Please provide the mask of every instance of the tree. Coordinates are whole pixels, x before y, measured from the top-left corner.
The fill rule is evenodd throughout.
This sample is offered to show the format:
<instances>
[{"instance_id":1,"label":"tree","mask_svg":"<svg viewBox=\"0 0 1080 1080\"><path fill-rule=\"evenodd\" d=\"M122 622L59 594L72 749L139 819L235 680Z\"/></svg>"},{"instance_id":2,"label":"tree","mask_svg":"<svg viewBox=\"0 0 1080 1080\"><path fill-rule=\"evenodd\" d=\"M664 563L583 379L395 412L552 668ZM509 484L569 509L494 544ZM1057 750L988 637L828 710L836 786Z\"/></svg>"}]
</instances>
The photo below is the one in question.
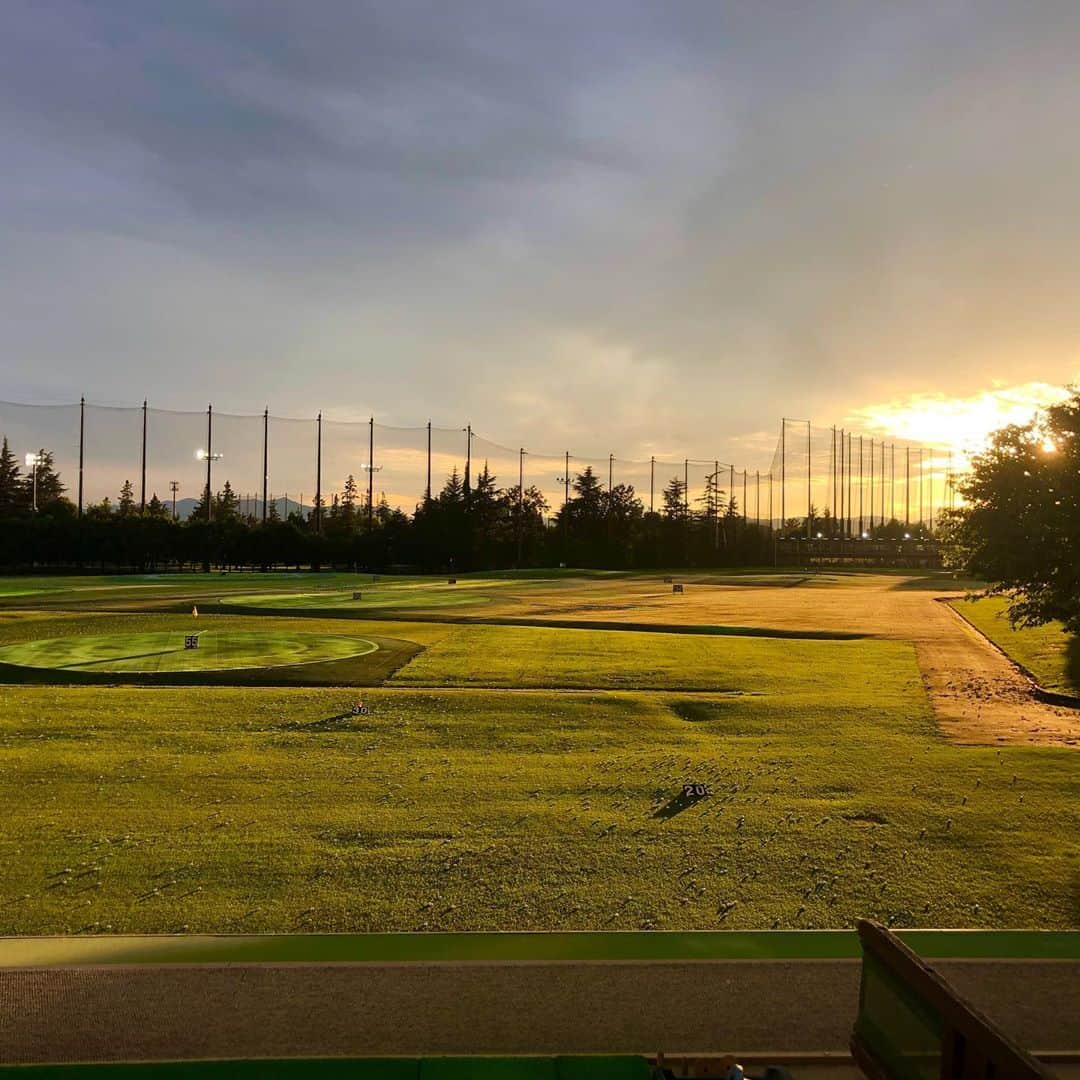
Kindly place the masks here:
<instances>
[{"instance_id":1,"label":"tree","mask_svg":"<svg viewBox=\"0 0 1080 1080\"><path fill-rule=\"evenodd\" d=\"M155 491L147 504L147 515L154 519L165 519L171 517L171 512L161 500L157 496Z\"/></svg>"},{"instance_id":2,"label":"tree","mask_svg":"<svg viewBox=\"0 0 1080 1080\"><path fill-rule=\"evenodd\" d=\"M9 513L20 505L21 497L20 472L17 459L10 449L8 438L4 436L0 450L0 513L4 514Z\"/></svg>"},{"instance_id":3,"label":"tree","mask_svg":"<svg viewBox=\"0 0 1080 1080\"><path fill-rule=\"evenodd\" d=\"M957 485L966 505L944 516L943 537L952 547L950 562L988 581L987 594L1009 597L1008 614L1014 625L1033 626L1060 619L1072 633L1080 633L1080 466L1080 392L1074 391L1069 398L1024 425L1010 425L994 433L989 449L974 458L970 473Z\"/></svg>"},{"instance_id":4,"label":"tree","mask_svg":"<svg viewBox=\"0 0 1080 1080\"><path fill-rule=\"evenodd\" d=\"M125 480L121 489L118 506L119 516L124 517L131 516L134 512L134 502L133 487L130 480Z\"/></svg>"},{"instance_id":5,"label":"tree","mask_svg":"<svg viewBox=\"0 0 1080 1080\"><path fill-rule=\"evenodd\" d=\"M218 521L228 521L233 519L237 516L238 498L231 486L230 482L227 480L215 499L214 516Z\"/></svg>"},{"instance_id":6,"label":"tree","mask_svg":"<svg viewBox=\"0 0 1080 1080\"><path fill-rule=\"evenodd\" d=\"M346 479L341 499L341 517L345 526L351 528L356 518L356 510L359 498L359 491L354 476L350 473Z\"/></svg>"},{"instance_id":7,"label":"tree","mask_svg":"<svg viewBox=\"0 0 1080 1080\"><path fill-rule=\"evenodd\" d=\"M90 504L86 510L86 516L91 520L110 520L113 516L113 508L110 500L106 495L99 504Z\"/></svg>"},{"instance_id":8,"label":"tree","mask_svg":"<svg viewBox=\"0 0 1080 1080\"><path fill-rule=\"evenodd\" d=\"M38 462L36 469L32 467L22 480L22 498L26 506L31 505L34 497L36 471L36 501L39 509L45 509L58 502L66 489L54 467L54 458L52 452L43 448L38 451Z\"/></svg>"},{"instance_id":9,"label":"tree","mask_svg":"<svg viewBox=\"0 0 1080 1080\"><path fill-rule=\"evenodd\" d=\"M684 522L688 516L686 504L686 482L674 476L663 490L662 496L664 517L671 521Z\"/></svg>"}]
</instances>

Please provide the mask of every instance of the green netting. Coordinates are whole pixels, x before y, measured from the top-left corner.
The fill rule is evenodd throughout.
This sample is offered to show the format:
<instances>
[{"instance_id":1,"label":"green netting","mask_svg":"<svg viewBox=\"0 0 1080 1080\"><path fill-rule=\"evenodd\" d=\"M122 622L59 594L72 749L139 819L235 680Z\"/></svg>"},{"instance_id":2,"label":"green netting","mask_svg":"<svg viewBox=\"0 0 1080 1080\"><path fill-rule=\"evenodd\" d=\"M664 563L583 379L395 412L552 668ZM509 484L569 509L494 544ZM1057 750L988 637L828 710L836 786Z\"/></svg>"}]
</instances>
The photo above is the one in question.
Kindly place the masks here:
<instances>
[{"instance_id":1,"label":"green netting","mask_svg":"<svg viewBox=\"0 0 1080 1080\"><path fill-rule=\"evenodd\" d=\"M320 466L318 417L284 417L260 411L242 414L213 410L181 412L157 408L80 405L39 406L0 402L0 436L6 434L17 457L43 449L51 452L71 500L78 501L80 431L83 442L84 505L116 498L127 479L140 499L144 465L146 494L167 503L176 484L180 517L201 497L206 481L205 459L196 456L212 442L212 485L218 491L227 481L242 501L242 511L261 517L265 452L267 495L281 515L301 508L306 515L313 506L318 485L326 507L342 496L351 475L365 505L370 481L372 497L409 512L425 497L429 480L436 495L453 470L463 479L468 466L472 482L486 464L501 489L515 488L523 471L525 486L539 489L553 515L563 503L567 452L554 447L506 446L460 428L404 426L323 418ZM724 462L732 453L685 458L669 453L653 458L628 458L616 452L589 457L569 448L571 478L590 465L606 491L609 483L632 487L644 510L663 508L662 490L673 480L685 486L684 501L694 513L708 512L709 488L717 487L723 507L747 522L780 525L783 518L805 531L808 508L813 510L814 529L831 536L858 536L893 518L907 527L932 526L955 501L953 457L940 449L785 419L771 461Z\"/></svg>"},{"instance_id":2,"label":"green netting","mask_svg":"<svg viewBox=\"0 0 1080 1080\"><path fill-rule=\"evenodd\" d=\"M856 1024L856 1032L876 1058L885 1063L890 1074L896 1080L933 1080L940 1076L942 1028L941 1018L935 1009L917 996L913 990L876 958L873 953L866 951L863 962L859 1012Z\"/></svg>"},{"instance_id":3,"label":"green netting","mask_svg":"<svg viewBox=\"0 0 1080 1080\"><path fill-rule=\"evenodd\" d=\"M829 538L856 538L894 520L906 528L934 528L944 510L957 506L953 455L943 449L835 428L816 427L807 420L784 420L769 471L775 485L774 523L781 528L785 522L790 533L805 532L809 515L813 534Z\"/></svg>"}]
</instances>

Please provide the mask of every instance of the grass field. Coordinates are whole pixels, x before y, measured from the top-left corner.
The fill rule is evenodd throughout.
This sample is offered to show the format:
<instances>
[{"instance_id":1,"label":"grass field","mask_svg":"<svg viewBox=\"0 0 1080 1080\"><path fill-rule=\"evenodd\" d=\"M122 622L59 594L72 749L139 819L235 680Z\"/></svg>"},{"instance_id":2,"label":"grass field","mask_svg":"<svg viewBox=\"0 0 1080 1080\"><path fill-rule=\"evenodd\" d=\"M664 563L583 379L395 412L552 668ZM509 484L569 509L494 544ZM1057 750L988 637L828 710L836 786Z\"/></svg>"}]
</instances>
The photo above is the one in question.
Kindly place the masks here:
<instances>
[{"instance_id":1,"label":"grass field","mask_svg":"<svg viewBox=\"0 0 1080 1080\"><path fill-rule=\"evenodd\" d=\"M960 614L1036 678L1044 688L1061 693L1080 695L1080 641L1067 635L1059 623L1052 623L1039 627L1016 629L1011 627L1005 614L1006 604L1005 599L993 597L969 601L961 601L954 604Z\"/></svg>"},{"instance_id":2,"label":"grass field","mask_svg":"<svg viewBox=\"0 0 1080 1080\"><path fill-rule=\"evenodd\" d=\"M199 629L249 649L287 662L282 667L155 673L190 685L76 685L88 678L137 683L138 672L63 669L63 663L115 663L143 641L173 642L193 619L157 606L219 585L194 579L165 585L121 583L93 594L106 603L57 600L53 590L9 600L0 621L0 745L0 934L64 933L591 929L842 928L867 915L898 926L1075 927L1080 909L1080 788L1074 752L1056 748L956 746L936 729L912 646L902 640L562 628L423 621L426 607L404 621L251 612L199 615ZM503 577L496 592L508 602L603 604L620 595L617 576ZM236 596L283 591L283 579L233 575ZM302 666L297 649L309 638L350 654ZM640 595L663 589L663 582L635 575L625 588ZM683 782L707 782L711 794L695 802L680 795ZM316 592L305 574L290 580L297 593ZM351 715L359 684L370 713Z\"/></svg>"},{"instance_id":3,"label":"grass field","mask_svg":"<svg viewBox=\"0 0 1080 1080\"><path fill-rule=\"evenodd\" d=\"M338 635L258 631L199 630L192 620L185 632L175 630L128 634L84 635L41 639L0 648L0 664L46 669L123 673L162 672L284 667L358 657L375 651L379 646L365 639ZM198 647L187 648L188 638L195 638Z\"/></svg>"}]
</instances>

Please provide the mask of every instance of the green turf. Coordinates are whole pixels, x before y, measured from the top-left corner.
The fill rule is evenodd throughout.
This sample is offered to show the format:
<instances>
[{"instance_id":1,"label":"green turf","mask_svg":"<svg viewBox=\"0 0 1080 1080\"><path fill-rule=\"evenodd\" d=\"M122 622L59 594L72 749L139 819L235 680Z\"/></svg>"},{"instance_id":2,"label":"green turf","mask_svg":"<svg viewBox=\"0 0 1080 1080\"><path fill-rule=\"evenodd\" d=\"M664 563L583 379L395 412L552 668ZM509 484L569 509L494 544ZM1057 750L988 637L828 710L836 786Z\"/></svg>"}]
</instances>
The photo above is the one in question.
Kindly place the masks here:
<instances>
[{"instance_id":1,"label":"green turf","mask_svg":"<svg viewBox=\"0 0 1080 1080\"><path fill-rule=\"evenodd\" d=\"M199 626L209 633L289 640L309 634L379 644L377 652L302 665L290 648L286 667L149 673L1 666L0 705L0 933L552 930L849 928L860 915L903 926L1066 927L1074 924L1079 792L1074 754L1059 748L954 746L935 727L910 645L869 639L840 641L438 623L334 618L298 607L295 618L222 606L207 614L200 599ZM91 660L90 638L184 633L193 595L225 596L313 589L310 575L231 575L220 582L189 575L162 585L120 583L77 603L61 591L9 603L0 614L0 654L48 652L44 639L68 638ZM507 586L481 595L560 597L586 607L597 589L619 589L616 576L485 578ZM713 795L690 806L677 798L683 781L711 783ZM370 715L351 716L356 690L386 679L387 686L363 691ZM66 685L95 680L113 683L165 680L182 686ZM333 592L351 588L357 575L327 576Z\"/></svg>"},{"instance_id":2,"label":"green turf","mask_svg":"<svg viewBox=\"0 0 1080 1080\"><path fill-rule=\"evenodd\" d=\"M855 930L775 931L465 933L273 934L231 935L118 935L23 937L0 938L0 968L149 964L262 963L319 963L546 962L649 961L678 962L704 960L857 959L863 954ZM1080 931L1002 930L899 930L900 938L924 958L1080 959Z\"/></svg>"},{"instance_id":3,"label":"green turf","mask_svg":"<svg viewBox=\"0 0 1080 1080\"><path fill-rule=\"evenodd\" d=\"M275 631L237 631L226 629L202 629L193 618L183 630L49 638L0 648L0 664L29 667L94 672L190 672L290 666L357 657L376 651L377 645L365 639L351 636ZM189 636L197 637L198 648L187 648L185 643Z\"/></svg>"},{"instance_id":4,"label":"green turf","mask_svg":"<svg viewBox=\"0 0 1080 1080\"><path fill-rule=\"evenodd\" d=\"M1045 689L1061 693L1080 695L1080 640L1066 633L1060 623L1050 623L1043 626L1018 629L1011 628L1005 613L1007 602L1004 598L994 597L968 601L957 601L953 605L960 614L1036 678Z\"/></svg>"},{"instance_id":5,"label":"green turf","mask_svg":"<svg viewBox=\"0 0 1080 1080\"><path fill-rule=\"evenodd\" d=\"M430 686L483 686L509 688L542 688L673 689L722 691L746 694L787 694L815 700L874 700L874 685L911 661L910 645L872 640L829 641L628 631L470 625L456 628L397 672L395 683Z\"/></svg>"},{"instance_id":6,"label":"green turf","mask_svg":"<svg viewBox=\"0 0 1080 1080\"><path fill-rule=\"evenodd\" d=\"M256 593L224 596L223 603L237 607L286 611L296 609L337 611L347 609L352 614L389 609L437 609L473 606L489 602L489 593L504 587L500 582L491 580L462 580L451 586L446 580L406 579L401 581L382 584L358 583L347 588L324 587L315 590L261 591ZM361 598L355 599L355 592L360 592Z\"/></svg>"},{"instance_id":7,"label":"green turf","mask_svg":"<svg viewBox=\"0 0 1080 1080\"><path fill-rule=\"evenodd\" d=\"M877 705L844 702L841 690L819 705L778 697L664 693L384 689L364 693L371 715L348 717L349 693L327 689L246 691L226 689L0 687L0 863L5 866L0 924L3 933L561 929L845 928L864 915L900 926L1067 927L1076 921L1068 874L1080 831L1075 760L1067 751L957 747L938 737L927 713L913 659L876 682ZM677 798L683 781L708 781L715 794L688 808ZM695 723L684 719L689 704L701 711Z\"/></svg>"}]
</instances>

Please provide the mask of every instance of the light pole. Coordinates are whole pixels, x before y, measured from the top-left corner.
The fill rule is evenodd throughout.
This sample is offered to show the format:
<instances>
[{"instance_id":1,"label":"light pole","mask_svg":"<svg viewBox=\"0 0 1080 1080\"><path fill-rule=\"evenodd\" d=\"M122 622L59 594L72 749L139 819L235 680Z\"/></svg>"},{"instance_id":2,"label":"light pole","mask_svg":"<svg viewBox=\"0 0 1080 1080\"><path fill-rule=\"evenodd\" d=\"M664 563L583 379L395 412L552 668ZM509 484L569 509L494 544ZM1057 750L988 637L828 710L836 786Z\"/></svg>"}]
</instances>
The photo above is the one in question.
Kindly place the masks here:
<instances>
[{"instance_id":1,"label":"light pole","mask_svg":"<svg viewBox=\"0 0 1080 1080\"><path fill-rule=\"evenodd\" d=\"M374 473L380 471L384 466L375 466L371 462L361 463L361 470L368 473L368 504L367 511L369 532L373 529L373 493Z\"/></svg>"},{"instance_id":2,"label":"light pole","mask_svg":"<svg viewBox=\"0 0 1080 1080\"><path fill-rule=\"evenodd\" d=\"M206 484L205 488L206 508L206 521L210 521L212 517L212 479L211 468L213 462L221 460L223 456L220 452L213 452L199 448L195 454L197 460L206 462Z\"/></svg>"},{"instance_id":3,"label":"light pole","mask_svg":"<svg viewBox=\"0 0 1080 1080\"><path fill-rule=\"evenodd\" d=\"M522 446L519 450L519 470L518 503L517 542L517 564L520 569L522 557L524 522L524 505L523 501L524 491L524 458L527 452Z\"/></svg>"},{"instance_id":4,"label":"light pole","mask_svg":"<svg viewBox=\"0 0 1080 1080\"><path fill-rule=\"evenodd\" d=\"M44 449L36 453L27 453L25 456L25 463L32 471L32 510L36 513L38 509L37 502L37 479L38 469L44 462Z\"/></svg>"},{"instance_id":5,"label":"light pole","mask_svg":"<svg viewBox=\"0 0 1080 1080\"><path fill-rule=\"evenodd\" d=\"M180 486L178 481L173 480L169 482L169 486L172 496L172 515L174 522L177 517L176 503L177 495Z\"/></svg>"}]
</instances>

